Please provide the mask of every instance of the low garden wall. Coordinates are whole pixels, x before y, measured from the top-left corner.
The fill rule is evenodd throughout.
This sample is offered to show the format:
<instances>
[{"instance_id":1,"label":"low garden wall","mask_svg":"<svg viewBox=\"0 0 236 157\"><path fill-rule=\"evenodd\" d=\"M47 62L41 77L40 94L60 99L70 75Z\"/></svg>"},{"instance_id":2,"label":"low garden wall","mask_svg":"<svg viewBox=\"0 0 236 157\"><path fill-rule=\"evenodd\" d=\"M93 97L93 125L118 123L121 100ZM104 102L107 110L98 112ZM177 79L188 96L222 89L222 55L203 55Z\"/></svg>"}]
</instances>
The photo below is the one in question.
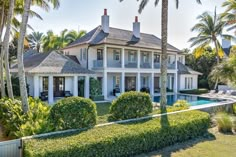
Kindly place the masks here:
<instances>
[{"instance_id":1,"label":"low garden wall","mask_svg":"<svg viewBox=\"0 0 236 157\"><path fill-rule=\"evenodd\" d=\"M173 144L177 142L182 142L196 137L202 135L207 132L210 122L209 114L199 111L188 111L180 113L166 115L160 118L148 119L136 122L132 122L123 124L115 124L101 127L97 127L84 131L80 131L68 134L60 135L56 135L49 137L24 140L24 156L28 157L35 156L48 156L46 157L54 156L84 156L88 157L101 156L129 156L162 148Z\"/></svg>"}]
</instances>

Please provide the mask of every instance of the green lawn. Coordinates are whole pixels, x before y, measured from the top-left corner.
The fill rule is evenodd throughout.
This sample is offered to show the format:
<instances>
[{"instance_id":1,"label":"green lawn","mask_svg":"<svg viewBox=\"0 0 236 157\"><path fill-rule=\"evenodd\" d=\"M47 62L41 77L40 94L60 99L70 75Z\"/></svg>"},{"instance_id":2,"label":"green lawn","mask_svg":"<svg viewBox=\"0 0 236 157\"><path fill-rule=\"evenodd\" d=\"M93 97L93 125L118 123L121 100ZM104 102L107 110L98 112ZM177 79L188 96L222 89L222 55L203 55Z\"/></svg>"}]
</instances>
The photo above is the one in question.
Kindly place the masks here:
<instances>
[{"instance_id":1,"label":"green lawn","mask_svg":"<svg viewBox=\"0 0 236 157\"><path fill-rule=\"evenodd\" d=\"M152 152L147 154L143 154L136 157L236 157L236 135L229 135L219 133L216 129L216 128L208 130L212 134L209 136L204 138L204 137L195 140L189 141L185 143L179 144L173 145L175 146L168 147L156 152Z\"/></svg>"}]
</instances>

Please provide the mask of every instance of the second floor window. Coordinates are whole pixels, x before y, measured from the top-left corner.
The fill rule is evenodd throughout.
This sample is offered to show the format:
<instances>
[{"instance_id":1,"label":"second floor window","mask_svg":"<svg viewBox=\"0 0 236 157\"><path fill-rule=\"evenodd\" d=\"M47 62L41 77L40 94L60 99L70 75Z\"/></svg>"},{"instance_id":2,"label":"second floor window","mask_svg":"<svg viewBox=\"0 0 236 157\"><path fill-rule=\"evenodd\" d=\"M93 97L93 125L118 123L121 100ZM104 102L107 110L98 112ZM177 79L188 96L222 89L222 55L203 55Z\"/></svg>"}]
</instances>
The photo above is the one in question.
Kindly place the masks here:
<instances>
[{"instance_id":1,"label":"second floor window","mask_svg":"<svg viewBox=\"0 0 236 157\"><path fill-rule=\"evenodd\" d=\"M147 63L149 59L148 56L148 54L147 53L143 53L142 60L144 63Z\"/></svg>"},{"instance_id":2,"label":"second floor window","mask_svg":"<svg viewBox=\"0 0 236 157\"><path fill-rule=\"evenodd\" d=\"M103 60L103 50L99 49L97 51L97 60Z\"/></svg>"},{"instance_id":3,"label":"second floor window","mask_svg":"<svg viewBox=\"0 0 236 157\"><path fill-rule=\"evenodd\" d=\"M156 54L154 54L154 63L160 63L160 55Z\"/></svg>"},{"instance_id":4,"label":"second floor window","mask_svg":"<svg viewBox=\"0 0 236 157\"><path fill-rule=\"evenodd\" d=\"M120 61L120 52L119 52L116 50L114 50L113 55L113 60Z\"/></svg>"},{"instance_id":5,"label":"second floor window","mask_svg":"<svg viewBox=\"0 0 236 157\"><path fill-rule=\"evenodd\" d=\"M128 61L132 63L136 61L135 58L135 53L133 52L129 52L128 57Z\"/></svg>"}]
</instances>

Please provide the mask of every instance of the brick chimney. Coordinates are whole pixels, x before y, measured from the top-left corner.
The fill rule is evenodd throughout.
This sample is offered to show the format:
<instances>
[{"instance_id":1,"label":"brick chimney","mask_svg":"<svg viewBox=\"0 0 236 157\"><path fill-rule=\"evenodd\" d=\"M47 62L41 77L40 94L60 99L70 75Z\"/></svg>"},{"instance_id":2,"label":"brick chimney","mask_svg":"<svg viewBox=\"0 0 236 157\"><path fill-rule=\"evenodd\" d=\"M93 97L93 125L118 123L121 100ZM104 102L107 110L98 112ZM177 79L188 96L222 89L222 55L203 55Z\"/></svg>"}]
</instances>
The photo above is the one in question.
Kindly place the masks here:
<instances>
[{"instance_id":1,"label":"brick chimney","mask_svg":"<svg viewBox=\"0 0 236 157\"><path fill-rule=\"evenodd\" d=\"M135 16L135 22L133 24L133 34L136 38L140 38L140 22L138 22L138 16Z\"/></svg>"},{"instance_id":2,"label":"brick chimney","mask_svg":"<svg viewBox=\"0 0 236 157\"><path fill-rule=\"evenodd\" d=\"M107 14L107 9L104 9L104 15L102 17L102 29L105 33L109 33L109 16Z\"/></svg>"}]
</instances>

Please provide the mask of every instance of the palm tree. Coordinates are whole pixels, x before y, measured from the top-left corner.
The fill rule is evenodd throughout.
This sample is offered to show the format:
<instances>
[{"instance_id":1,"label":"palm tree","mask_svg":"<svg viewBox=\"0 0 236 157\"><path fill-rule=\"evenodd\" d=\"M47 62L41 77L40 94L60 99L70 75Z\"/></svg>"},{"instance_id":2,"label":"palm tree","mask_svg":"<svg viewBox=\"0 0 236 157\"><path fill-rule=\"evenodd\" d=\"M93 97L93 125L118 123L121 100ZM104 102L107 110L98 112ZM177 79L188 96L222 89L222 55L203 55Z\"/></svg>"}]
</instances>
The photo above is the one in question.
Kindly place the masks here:
<instances>
[{"instance_id":1,"label":"palm tree","mask_svg":"<svg viewBox=\"0 0 236 157\"><path fill-rule=\"evenodd\" d=\"M227 29L230 30L235 29L236 27L236 13L235 15L236 9L236 1L234 0L226 0L222 5L222 7L226 7L226 11L225 9L224 13L222 13L221 17L227 21L227 25L231 26Z\"/></svg>"},{"instance_id":2,"label":"palm tree","mask_svg":"<svg viewBox=\"0 0 236 157\"><path fill-rule=\"evenodd\" d=\"M46 34L43 39L43 45L42 45L44 53L45 52L49 52L53 50L56 46L55 45L57 36L56 36L52 30L49 30Z\"/></svg>"},{"instance_id":3,"label":"palm tree","mask_svg":"<svg viewBox=\"0 0 236 157\"><path fill-rule=\"evenodd\" d=\"M161 108L164 112L166 109L167 102L166 95L166 91L167 73L167 45L168 27L168 0L162 0L162 5L161 30L161 51L162 49L161 56L161 100L160 102ZM149 1L150 0L141 0L141 3L140 3L138 12L141 13ZM179 4L179 0L175 0L176 4L176 8L178 8ZM155 0L154 3L155 6L157 6L159 2L159 0ZM200 4L201 4L201 1L199 0L195 0ZM120 0L121 2L124 0Z\"/></svg>"},{"instance_id":4,"label":"palm tree","mask_svg":"<svg viewBox=\"0 0 236 157\"><path fill-rule=\"evenodd\" d=\"M217 78L218 79L222 82L226 83L230 83L235 86L236 86L236 56L234 55L231 56L231 57L214 67L209 76L209 78L213 80L214 82Z\"/></svg>"},{"instance_id":5,"label":"palm tree","mask_svg":"<svg viewBox=\"0 0 236 157\"><path fill-rule=\"evenodd\" d=\"M20 28L20 35L18 41L17 51L18 67L18 72L20 87L20 93L22 101L22 108L24 113L27 113L29 109L28 98L27 90L26 87L25 74L24 70L23 55L24 40L26 31L27 23L28 23L29 13L31 2L31 0L25 0L23 16L22 15L22 20Z\"/></svg>"},{"instance_id":6,"label":"palm tree","mask_svg":"<svg viewBox=\"0 0 236 157\"><path fill-rule=\"evenodd\" d=\"M40 52L41 50L41 48L43 40L43 33L37 32L33 32L27 36L27 41L29 42L30 48L37 50L37 52Z\"/></svg>"},{"instance_id":7,"label":"palm tree","mask_svg":"<svg viewBox=\"0 0 236 157\"><path fill-rule=\"evenodd\" d=\"M204 47L208 46L213 43L216 51L217 59L217 64L219 64L220 60L220 58L224 56L224 53L219 41L218 38L222 37L228 39L233 39L233 37L229 35L223 34L223 28L225 27L226 23L227 22L222 21L221 17L216 15L216 11L215 9L214 15L211 15L207 12L205 12L196 18L199 20L199 23L195 24L195 25L192 29L192 31L198 32L198 35L195 37L190 38L189 42L191 42L191 47L197 46L196 50L195 48L195 53L197 56L201 56L202 52L204 52ZM216 89L218 84L218 79L216 79L216 81L214 89Z\"/></svg>"},{"instance_id":8,"label":"palm tree","mask_svg":"<svg viewBox=\"0 0 236 157\"><path fill-rule=\"evenodd\" d=\"M68 32L65 37L67 42L67 44L69 44L75 41L80 38L86 34L86 31L82 30L78 32L74 30L72 30Z\"/></svg>"},{"instance_id":9,"label":"palm tree","mask_svg":"<svg viewBox=\"0 0 236 157\"><path fill-rule=\"evenodd\" d=\"M10 0L9 3L9 8L7 18L6 30L4 38L4 42L2 48L3 46L2 53L6 54L5 55L5 63L6 73L7 85L8 97L12 99L14 99L12 86L11 79L9 64L9 45L11 29L11 22L13 17L15 2L15 0Z\"/></svg>"}]
</instances>

